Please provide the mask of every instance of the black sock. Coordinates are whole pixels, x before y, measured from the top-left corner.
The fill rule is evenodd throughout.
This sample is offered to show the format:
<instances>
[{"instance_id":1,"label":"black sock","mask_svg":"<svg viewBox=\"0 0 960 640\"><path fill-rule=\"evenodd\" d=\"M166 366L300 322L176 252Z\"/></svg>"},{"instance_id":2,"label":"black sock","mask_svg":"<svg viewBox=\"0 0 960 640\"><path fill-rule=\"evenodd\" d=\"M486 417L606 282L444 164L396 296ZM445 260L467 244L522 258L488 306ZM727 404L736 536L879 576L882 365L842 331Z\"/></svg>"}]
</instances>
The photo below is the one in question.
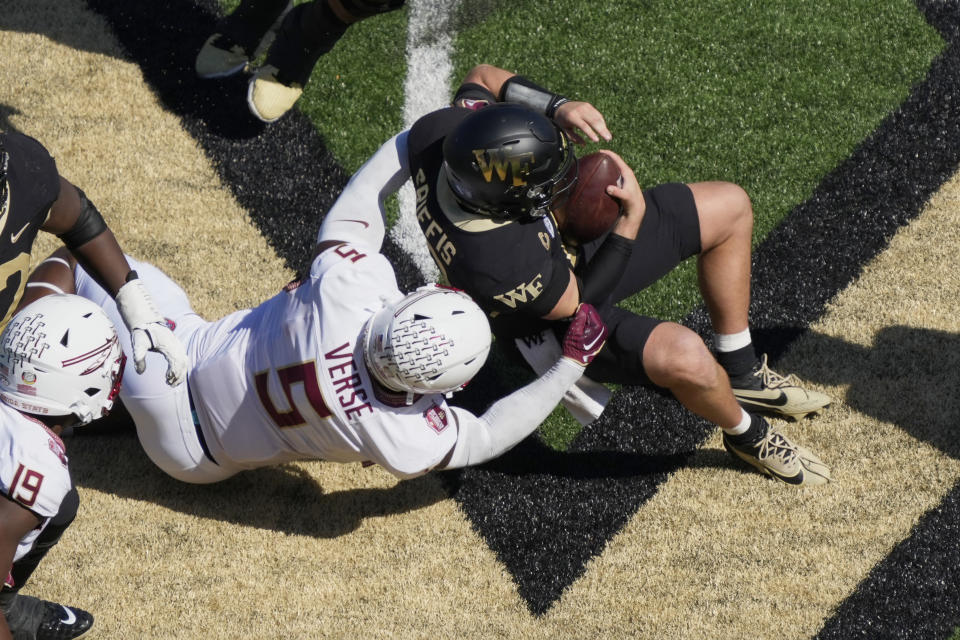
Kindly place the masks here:
<instances>
[{"instance_id":1,"label":"black sock","mask_svg":"<svg viewBox=\"0 0 960 640\"><path fill-rule=\"evenodd\" d=\"M751 422L749 428L744 433L736 435L728 435L727 437L734 445L741 446L751 446L760 442L767 434L769 429L769 425L763 417L755 414L751 414Z\"/></svg>"},{"instance_id":2,"label":"black sock","mask_svg":"<svg viewBox=\"0 0 960 640\"><path fill-rule=\"evenodd\" d=\"M717 352L716 357L718 362L724 369L731 379L745 376L751 373L757 361L757 358L752 343L739 349L728 352Z\"/></svg>"},{"instance_id":3,"label":"black sock","mask_svg":"<svg viewBox=\"0 0 960 640\"><path fill-rule=\"evenodd\" d=\"M276 38L267 55L266 64L278 68L277 80L286 85L297 84L301 86L306 85L314 67L321 56L331 50L338 40L343 36L349 25L343 22L329 7L325 0L318 0L309 3L298 5L284 18Z\"/></svg>"},{"instance_id":4,"label":"black sock","mask_svg":"<svg viewBox=\"0 0 960 640\"><path fill-rule=\"evenodd\" d=\"M240 45L248 55L252 54L261 40L272 25L285 9L289 0L243 0L233 12L219 21L215 30L223 34L234 43Z\"/></svg>"}]
</instances>

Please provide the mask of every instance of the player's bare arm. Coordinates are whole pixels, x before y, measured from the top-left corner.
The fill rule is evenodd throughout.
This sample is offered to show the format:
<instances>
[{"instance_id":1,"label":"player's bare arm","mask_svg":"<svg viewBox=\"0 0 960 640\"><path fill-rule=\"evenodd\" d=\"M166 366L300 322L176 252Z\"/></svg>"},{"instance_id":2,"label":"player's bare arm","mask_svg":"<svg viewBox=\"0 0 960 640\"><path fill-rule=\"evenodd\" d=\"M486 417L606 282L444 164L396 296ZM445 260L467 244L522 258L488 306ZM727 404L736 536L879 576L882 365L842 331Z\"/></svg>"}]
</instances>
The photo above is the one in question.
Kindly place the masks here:
<instances>
[{"instance_id":1,"label":"player's bare arm","mask_svg":"<svg viewBox=\"0 0 960 640\"><path fill-rule=\"evenodd\" d=\"M130 267L114 235L107 226L102 216L82 191L61 176L59 194L41 228L58 236L64 244L93 277L114 297L125 323L131 331L132 355L138 373L145 371L147 351L155 351L163 355L168 364L167 381L173 387L185 381L188 362L185 349L173 334L137 275Z\"/></svg>"},{"instance_id":2,"label":"player's bare arm","mask_svg":"<svg viewBox=\"0 0 960 640\"><path fill-rule=\"evenodd\" d=\"M542 318L549 320L557 320L571 317L577 310L580 304L580 292L577 279L572 270L568 271L569 279L568 284L560 299L551 311Z\"/></svg>"},{"instance_id":3,"label":"player's bare arm","mask_svg":"<svg viewBox=\"0 0 960 640\"><path fill-rule=\"evenodd\" d=\"M78 244L72 250L92 274L96 274L101 285L114 296L124 284L130 268L114 235L105 225L93 206L72 183L61 177L59 196L52 206L45 222L41 228L45 231L64 238L65 244L69 243L72 236L78 238Z\"/></svg>"},{"instance_id":4,"label":"player's bare arm","mask_svg":"<svg viewBox=\"0 0 960 640\"><path fill-rule=\"evenodd\" d=\"M18 544L30 531L38 526L41 522L40 518L33 513L3 495L0 499L0 577L5 579L12 565ZM13 640L4 616L0 611L0 640Z\"/></svg>"},{"instance_id":5,"label":"player's bare arm","mask_svg":"<svg viewBox=\"0 0 960 640\"><path fill-rule=\"evenodd\" d=\"M470 83L477 84L485 88L501 100L509 102L517 101L523 103L528 100L543 100L542 111L567 133L574 142L584 145L585 141L578 131L594 142L599 142L601 138L606 141L610 141L612 136L600 111L588 102L571 100L543 89L507 70L487 64L481 64L471 69L463 79L463 84ZM511 81L515 83L522 82L524 86L519 93L509 92L505 93L505 89Z\"/></svg>"},{"instance_id":6,"label":"player's bare arm","mask_svg":"<svg viewBox=\"0 0 960 640\"><path fill-rule=\"evenodd\" d=\"M76 260L70 252L63 246L54 251L34 268L27 281L24 293L17 307L17 311L44 296L55 293L75 294L76 290L74 275Z\"/></svg>"}]
</instances>

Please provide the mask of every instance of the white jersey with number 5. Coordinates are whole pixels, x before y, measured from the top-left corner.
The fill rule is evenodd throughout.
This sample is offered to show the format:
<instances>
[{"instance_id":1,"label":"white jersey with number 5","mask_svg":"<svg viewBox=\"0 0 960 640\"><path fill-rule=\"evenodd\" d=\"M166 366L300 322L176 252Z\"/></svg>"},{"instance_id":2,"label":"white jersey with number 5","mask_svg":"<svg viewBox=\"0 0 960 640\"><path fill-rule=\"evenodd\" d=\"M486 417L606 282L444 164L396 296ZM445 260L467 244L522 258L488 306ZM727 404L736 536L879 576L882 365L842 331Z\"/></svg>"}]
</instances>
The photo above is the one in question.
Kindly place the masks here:
<instances>
[{"instance_id":1,"label":"white jersey with number 5","mask_svg":"<svg viewBox=\"0 0 960 640\"><path fill-rule=\"evenodd\" d=\"M338 462L373 461L401 477L417 475L437 465L456 443L457 431L451 411L440 394L422 397L410 406L387 406L376 399L361 347L363 324L386 302L402 298L387 258L356 245L340 244L315 258L309 277L253 309L231 315L194 334L191 347L198 355L188 381L212 456L247 469L296 459L315 458Z\"/></svg>"},{"instance_id":2,"label":"white jersey with number 5","mask_svg":"<svg viewBox=\"0 0 960 640\"><path fill-rule=\"evenodd\" d=\"M52 517L56 515L64 498L72 487L64 446L60 438L41 423L28 417L0 401L0 491L7 498L29 510L42 519L42 523L20 541L14 559L19 559L31 549L37 537ZM0 567L0 584L10 567Z\"/></svg>"}]
</instances>

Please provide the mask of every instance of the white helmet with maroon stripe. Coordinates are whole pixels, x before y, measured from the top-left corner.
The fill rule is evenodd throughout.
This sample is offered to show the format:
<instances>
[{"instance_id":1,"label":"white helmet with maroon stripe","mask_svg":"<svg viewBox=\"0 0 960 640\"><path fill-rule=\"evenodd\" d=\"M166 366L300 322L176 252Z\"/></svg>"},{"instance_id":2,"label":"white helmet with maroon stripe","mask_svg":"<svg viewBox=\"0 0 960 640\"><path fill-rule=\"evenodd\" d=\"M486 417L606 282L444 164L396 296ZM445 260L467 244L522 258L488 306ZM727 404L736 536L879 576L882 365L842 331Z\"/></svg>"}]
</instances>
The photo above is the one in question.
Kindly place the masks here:
<instances>
[{"instance_id":1,"label":"white helmet with maroon stripe","mask_svg":"<svg viewBox=\"0 0 960 640\"><path fill-rule=\"evenodd\" d=\"M483 365L490 349L491 337L489 323L484 313L468 295L460 291L433 285L428 285L381 309L368 320L364 330L363 341L365 360L368 368L377 381L390 390L417 394L448 393L461 389Z\"/></svg>"},{"instance_id":2,"label":"white helmet with maroon stripe","mask_svg":"<svg viewBox=\"0 0 960 640\"><path fill-rule=\"evenodd\" d=\"M99 306L77 295L55 294L45 296L23 308L14 315L0 337L0 398L9 405L23 412L40 415L75 415L84 424L108 414L119 391L125 359L114 325Z\"/></svg>"}]
</instances>

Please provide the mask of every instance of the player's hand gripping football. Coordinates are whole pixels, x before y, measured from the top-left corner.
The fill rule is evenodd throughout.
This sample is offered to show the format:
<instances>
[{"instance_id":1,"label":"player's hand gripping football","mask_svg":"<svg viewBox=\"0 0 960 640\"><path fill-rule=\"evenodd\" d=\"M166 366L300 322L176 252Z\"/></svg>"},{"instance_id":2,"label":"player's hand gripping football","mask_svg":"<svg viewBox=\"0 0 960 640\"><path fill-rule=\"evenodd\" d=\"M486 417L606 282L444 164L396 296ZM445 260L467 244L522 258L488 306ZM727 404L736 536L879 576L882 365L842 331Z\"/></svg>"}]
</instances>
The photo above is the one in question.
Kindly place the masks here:
<instances>
[{"instance_id":1,"label":"player's hand gripping football","mask_svg":"<svg viewBox=\"0 0 960 640\"><path fill-rule=\"evenodd\" d=\"M146 367L146 354L148 350L159 352L167 361L166 383L171 386L176 386L185 380L188 367L188 360L185 348L167 325L165 320L156 308L142 281L134 277L121 287L116 296L118 310L131 334L132 355L137 373L143 373Z\"/></svg>"},{"instance_id":2,"label":"player's hand gripping football","mask_svg":"<svg viewBox=\"0 0 960 640\"><path fill-rule=\"evenodd\" d=\"M564 357L569 359L584 367L590 364L604 345L608 334L608 330L596 309L588 303L580 303L571 323L564 337L562 353Z\"/></svg>"},{"instance_id":3,"label":"player's hand gripping football","mask_svg":"<svg viewBox=\"0 0 960 640\"><path fill-rule=\"evenodd\" d=\"M611 184L606 187L606 193L613 198L621 203L622 214L614 229L617 234L629 239L635 238L644 218L646 205L642 190L632 169L618 154L608 150L599 151L612 159L619 169L622 181L619 185Z\"/></svg>"}]
</instances>

